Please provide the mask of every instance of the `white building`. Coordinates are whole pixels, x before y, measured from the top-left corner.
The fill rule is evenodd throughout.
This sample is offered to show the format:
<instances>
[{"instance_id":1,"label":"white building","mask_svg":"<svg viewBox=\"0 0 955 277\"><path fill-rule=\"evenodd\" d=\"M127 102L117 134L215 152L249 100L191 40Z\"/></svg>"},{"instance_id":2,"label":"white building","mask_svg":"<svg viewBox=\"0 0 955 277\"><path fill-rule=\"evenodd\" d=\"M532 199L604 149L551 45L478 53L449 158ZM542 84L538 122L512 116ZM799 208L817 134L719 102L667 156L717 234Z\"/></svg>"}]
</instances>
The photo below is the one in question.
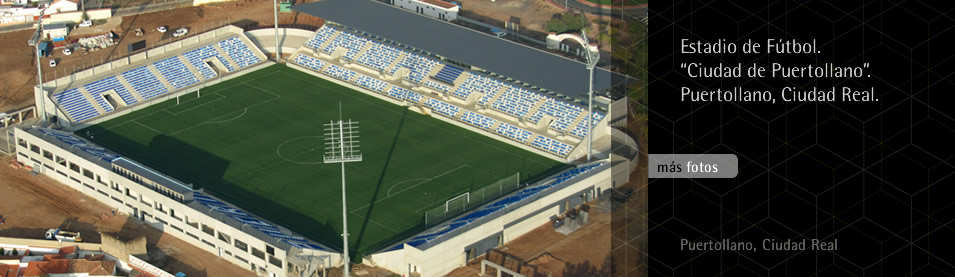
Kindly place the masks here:
<instances>
[{"instance_id":1,"label":"white building","mask_svg":"<svg viewBox=\"0 0 955 277\"><path fill-rule=\"evenodd\" d=\"M50 5L46 13L50 13L69 12L78 10L78 4L70 0L54 0Z\"/></svg>"},{"instance_id":2,"label":"white building","mask_svg":"<svg viewBox=\"0 0 955 277\"><path fill-rule=\"evenodd\" d=\"M69 32L69 28L64 24L44 24L43 29L43 37L47 39L51 39L56 40L59 38L65 38Z\"/></svg>"},{"instance_id":3,"label":"white building","mask_svg":"<svg viewBox=\"0 0 955 277\"><path fill-rule=\"evenodd\" d=\"M392 0L392 4L398 7L431 17L446 21L452 21L457 19L457 15L460 10L460 6L440 0Z\"/></svg>"}]
</instances>

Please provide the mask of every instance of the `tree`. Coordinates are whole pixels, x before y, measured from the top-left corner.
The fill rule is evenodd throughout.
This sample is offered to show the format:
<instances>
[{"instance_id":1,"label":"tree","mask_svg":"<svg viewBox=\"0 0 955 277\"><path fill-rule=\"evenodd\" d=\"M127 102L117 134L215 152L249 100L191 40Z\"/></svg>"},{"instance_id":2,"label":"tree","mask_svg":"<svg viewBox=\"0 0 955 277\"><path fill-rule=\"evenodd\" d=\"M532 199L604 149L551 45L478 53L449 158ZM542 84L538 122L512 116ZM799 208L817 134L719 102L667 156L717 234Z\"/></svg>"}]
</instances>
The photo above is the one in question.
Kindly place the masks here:
<instances>
[{"instance_id":1,"label":"tree","mask_svg":"<svg viewBox=\"0 0 955 277\"><path fill-rule=\"evenodd\" d=\"M561 33L570 32L578 32L586 26L587 22L583 15L569 13L563 14L555 14L552 19L548 21L546 27L549 32Z\"/></svg>"},{"instance_id":2,"label":"tree","mask_svg":"<svg viewBox=\"0 0 955 277\"><path fill-rule=\"evenodd\" d=\"M551 19L551 20L547 22L547 26L546 27L549 32L561 33L567 30L567 26L566 25L562 20L558 19Z\"/></svg>"}]
</instances>

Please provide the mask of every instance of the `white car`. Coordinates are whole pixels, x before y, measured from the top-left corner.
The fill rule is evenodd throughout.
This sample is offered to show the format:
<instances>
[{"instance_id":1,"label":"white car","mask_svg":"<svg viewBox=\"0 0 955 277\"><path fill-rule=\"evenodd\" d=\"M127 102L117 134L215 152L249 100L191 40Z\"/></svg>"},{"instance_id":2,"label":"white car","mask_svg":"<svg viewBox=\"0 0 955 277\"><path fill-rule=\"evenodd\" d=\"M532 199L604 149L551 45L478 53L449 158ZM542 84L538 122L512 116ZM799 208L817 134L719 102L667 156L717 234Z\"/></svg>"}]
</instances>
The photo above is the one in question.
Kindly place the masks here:
<instances>
[{"instance_id":1,"label":"white car","mask_svg":"<svg viewBox=\"0 0 955 277\"><path fill-rule=\"evenodd\" d=\"M70 48L65 48L62 50L63 54L68 56L72 54L72 52Z\"/></svg>"},{"instance_id":2,"label":"white car","mask_svg":"<svg viewBox=\"0 0 955 277\"><path fill-rule=\"evenodd\" d=\"M49 66L52 67L56 67L57 65L57 63L55 59L50 59L49 62Z\"/></svg>"},{"instance_id":3,"label":"white car","mask_svg":"<svg viewBox=\"0 0 955 277\"><path fill-rule=\"evenodd\" d=\"M88 20L86 20L84 21L77 26L81 27L89 27L93 25L92 21Z\"/></svg>"},{"instance_id":4,"label":"white car","mask_svg":"<svg viewBox=\"0 0 955 277\"><path fill-rule=\"evenodd\" d=\"M155 29L161 33L164 33L168 31L168 30L167 26L160 26Z\"/></svg>"},{"instance_id":5,"label":"white car","mask_svg":"<svg viewBox=\"0 0 955 277\"><path fill-rule=\"evenodd\" d=\"M175 31L173 35L175 37L180 37L186 35L188 32L189 31L185 28L180 28Z\"/></svg>"}]
</instances>

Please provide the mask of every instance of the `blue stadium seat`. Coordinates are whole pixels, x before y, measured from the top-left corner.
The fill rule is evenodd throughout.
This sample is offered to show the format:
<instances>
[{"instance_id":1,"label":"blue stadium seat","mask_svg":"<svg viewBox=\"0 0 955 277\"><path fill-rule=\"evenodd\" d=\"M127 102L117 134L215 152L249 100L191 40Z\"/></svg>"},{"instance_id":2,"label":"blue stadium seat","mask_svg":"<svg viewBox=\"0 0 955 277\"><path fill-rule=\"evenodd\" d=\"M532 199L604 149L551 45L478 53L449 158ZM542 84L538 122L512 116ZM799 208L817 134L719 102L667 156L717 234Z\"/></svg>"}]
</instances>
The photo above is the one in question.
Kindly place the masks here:
<instances>
[{"instance_id":1,"label":"blue stadium seat","mask_svg":"<svg viewBox=\"0 0 955 277\"><path fill-rule=\"evenodd\" d=\"M502 122L499 126L496 131L499 134L516 141L523 143L529 139L532 134L532 132L523 129L506 123Z\"/></svg>"},{"instance_id":2,"label":"blue stadium seat","mask_svg":"<svg viewBox=\"0 0 955 277\"><path fill-rule=\"evenodd\" d=\"M152 64L163 77L176 89L180 89L199 82L198 78L180 61L178 56L174 56L155 62Z\"/></svg>"},{"instance_id":3,"label":"blue stadium seat","mask_svg":"<svg viewBox=\"0 0 955 277\"><path fill-rule=\"evenodd\" d=\"M327 63L316 58L311 57L303 54L298 54L293 61L294 63L298 64L319 72L324 68Z\"/></svg>"},{"instance_id":4,"label":"blue stadium seat","mask_svg":"<svg viewBox=\"0 0 955 277\"><path fill-rule=\"evenodd\" d=\"M107 161L111 161L119 157L98 146L89 143L70 134L58 131L39 128L37 130L46 135L51 136L64 143L88 153L94 156L102 158Z\"/></svg>"},{"instance_id":5,"label":"blue stadium seat","mask_svg":"<svg viewBox=\"0 0 955 277\"><path fill-rule=\"evenodd\" d=\"M237 221L247 225L263 233L300 249L312 249L327 250L327 249L310 242L303 238L287 234L283 232L278 228L266 222L259 220L245 212L229 205L214 198L207 196L200 192L194 190L193 195L195 200L199 203L211 209L221 213Z\"/></svg>"},{"instance_id":6,"label":"blue stadium seat","mask_svg":"<svg viewBox=\"0 0 955 277\"><path fill-rule=\"evenodd\" d=\"M365 75L359 75L358 79L354 83L358 85L379 93L383 93L388 83Z\"/></svg>"},{"instance_id":7,"label":"blue stadium seat","mask_svg":"<svg viewBox=\"0 0 955 277\"><path fill-rule=\"evenodd\" d=\"M571 151L573 147L569 145L543 136L538 136L532 141L531 145L538 148L558 155L562 157L566 156Z\"/></svg>"},{"instance_id":8,"label":"blue stadium seat","mask_svg":"<svg viewBox=\"0 0 955 277\"><path fill-rule=\"evenodd\" d=\"M460 108L454 105L450 104L434 99L429 99L425 103L426 106L432 107L435 112L446 116L454 118L460 112Z\"/></svg>"},{"instance_id":9,"label":"blue stadium seat","mask_svg":"<svg viewBox=\"0 0 955 277\"><path fill-rule=\"evenodd\" d=\"M220 41L218 44L236 64L240 68L255 64L261 61L239 37L233 37L228 39ZM217 56L226 66L229 72L236 70L232 66L219 56Z\"/></svg>"},{"instance_id":10,"label":"blue stadium seat","mask_svg":"<svg viewBox=\"0 0 955 277\"><path fill-rule=\"evenodd\" d=\"M126 81L131 85L133 90L137 92L143 99L149 99L168 92L167 88L160 81L146 66L142 66L125 72L121 74ZM130 104L134 103L137 101L130 95L127 100L127 96L120 95Z\"/></svg>"},{"instance_id":11,"label":"blue stadium seat","mask_svg":"<svg viewBox=\"0 0 955 277\"><path fill-rule=\"evenodd\" d=\"M439 80L443 81L449 84L453 84L454 82L463 71L463 69L448 65L446 65L433 77Z\"/></svg>"},{"instance_id":12,"label":"blue stadium seat","mask_svg":"<svg viewBox=\"0 0 955 277\"><path fill-rule=\"evenodd\" d=\"M132 100L132 95L126 90L125 86L121 84L115 76L111 76L106 78L86 84L84 87L96 102L102 107L105 112L109 112L113 110L113 108L101 94L110 90L115 90L124 100L128 98Z\"/></svg>"},{"instance_id":13,"label":"blue stadium seat","mask_svg":"<svg viewBox=\"0 0 955 277\"><path fill-rule=\"evenodd\" d=\"M184 53L183 55L189 63L195 67L202 77L207 80L216 77L215 73L203 60L208 58L215 57L228 67L230 67L223 57L222 57L214 47L210 45L207 45ZM229 68L230 72L231 68Z\"/></svg>"},{"instance_id":14,"label":"blue stadium seat","mask_svg":"<svg viewBox=\"0 0 955 277\"><path fill-rule=\"evenodd\" d=\"M485 129L489 129L498 122L496 120L486 116L470 111L465 111L460 120L481 128Z\"/></svg>"},{"instance_id":15,"label":"blue stadium seat","mask_svg":"<svg viewBox=\"0 0 955 277\"><path fill-rule=\"evenodd\" d=\"M316 33L316 35L314 36L305 43L305 46L314 49L319 50L319 47L325 43L329 37L330 37L339 30L328 26L322 26Z\"/></svg>"},{"instance_id":16,"label":"blue stadium seat","mask_svg":"<svg viewBox=\"0 0 955 277\"><path fill-rule=\"evenodd\" d=\"M349 81L354 77L357 73L351 70L334 65L329 65L323 72L328 75L342 80Z\"/></svg>"},{"instance_id":17,"label":"blue stadium seat","mask_svg":"<svg viewBox=\"0 0 955 277\"><path fill-rule=\"evenodd\" d=\"M83 121L101 115L94 107L81 93L78 88L73 88L54 95L52 97L75 122Z\"/></svg>"}]
</instances>

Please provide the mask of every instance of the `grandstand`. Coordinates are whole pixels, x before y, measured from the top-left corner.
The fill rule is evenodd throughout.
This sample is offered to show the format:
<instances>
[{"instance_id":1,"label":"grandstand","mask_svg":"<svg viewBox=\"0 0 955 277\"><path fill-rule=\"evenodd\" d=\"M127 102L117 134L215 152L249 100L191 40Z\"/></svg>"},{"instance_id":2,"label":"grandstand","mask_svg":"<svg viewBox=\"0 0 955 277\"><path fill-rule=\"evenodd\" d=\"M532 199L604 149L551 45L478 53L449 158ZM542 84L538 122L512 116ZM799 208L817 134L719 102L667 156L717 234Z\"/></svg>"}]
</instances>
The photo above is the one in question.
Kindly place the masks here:
<instances>
[{"instance_id":1,"label":"grandstand","mask_svg":"<svg viewBox=\"0 0 955 277\"><path fill-rule=\"evenodd\" d=\"M346 117L362 122L364 162L349 164L349 244L354 255L397 272L440 275L490 247L487 241L503 242L531 230L572 205L591 199L610 187L609 158L601 153L594 162L580 162L587 153L581 142L592 131L595 135L595 148L604 153L609 129L606 103L592 113L595 129L588 128L588 113L578 99L487 70L463 64L420 48L329 21L301 40L282 65L268 60L262 36L229 25L44 84L36 93L50 103L43 112L61 119L54 126L17 129L18 158L65 184L242 267L277 276L308 275L316 266L331 267L341 263L341 216L337 168L321 164L321 123L338 118L340 102ZM493 197L466 202L466 209L437 215L428 214L458 195L494 189ZM513 184L491 187L516 177Z\"/></svg>"},{"instance_id":2,"label":"grandstand","mask_svg":"<svg viewBox=\"0 0 955 277\"><path fill-rule=\"evenodd\" d=\"M178 47L189 47L187 51L180 51L173 55L163 54L151 56L146 60L146 53L139 62L133 57L111 63L103 71L90 73L93 77L75 84L71 82L62 87L54 85L57 89L51 95L52 101L59 110L55 112L76 123L89 121L122 108L153 99L171 92L187 89L200 83L265 61L265 55L254 47L249 47L248 39L241 35L241 29L218 30L214 39L200 43L197 39L180 41ZM58 85L60 81L52 81Z\"/></svg>"}]
</instances>

